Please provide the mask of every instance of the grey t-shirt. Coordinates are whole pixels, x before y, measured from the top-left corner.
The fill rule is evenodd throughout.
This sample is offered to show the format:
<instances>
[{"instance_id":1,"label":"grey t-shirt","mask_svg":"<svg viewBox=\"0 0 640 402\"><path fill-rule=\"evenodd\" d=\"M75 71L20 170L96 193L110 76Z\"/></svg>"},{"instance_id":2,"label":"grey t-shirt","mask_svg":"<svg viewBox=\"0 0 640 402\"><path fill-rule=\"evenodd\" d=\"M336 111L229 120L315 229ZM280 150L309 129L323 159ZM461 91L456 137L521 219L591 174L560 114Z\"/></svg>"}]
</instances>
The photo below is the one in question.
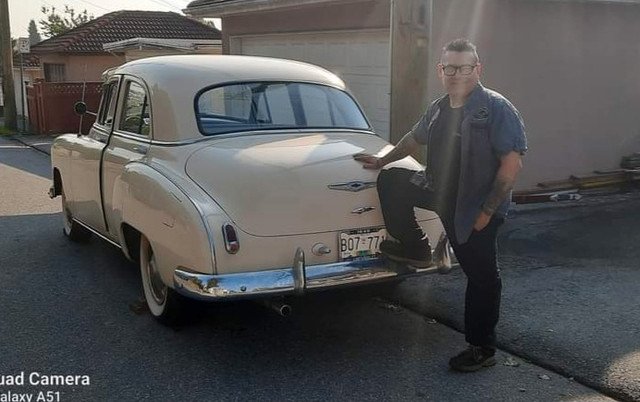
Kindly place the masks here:
<instances>
[{"instance_id":1,"label":"grey t-shirt","mask_svg":"<svg viewBox=\"0 0 640 402\"><path fill-rule=\"evenodd\" d=\"M500 164L500 158L513 151L523 154L527 151L527 146L524 125L519 113L511 103L501 95L478 84L465 104L461 126L460 171L455 209L455 231L459 243L466 242L483 204L489 195ZM425 188L432 188L435 183L434 167L443 163L437 160L441 156L434 151L433 134L442 111L442 105L449 102L448 95L433 102L412 130L414 138L417 142L427 146L427 170L417 175L411 181ZM496 215L505 216L510 202L510 195L502 203L496 211Z\"/></svg>"}]
</instances>

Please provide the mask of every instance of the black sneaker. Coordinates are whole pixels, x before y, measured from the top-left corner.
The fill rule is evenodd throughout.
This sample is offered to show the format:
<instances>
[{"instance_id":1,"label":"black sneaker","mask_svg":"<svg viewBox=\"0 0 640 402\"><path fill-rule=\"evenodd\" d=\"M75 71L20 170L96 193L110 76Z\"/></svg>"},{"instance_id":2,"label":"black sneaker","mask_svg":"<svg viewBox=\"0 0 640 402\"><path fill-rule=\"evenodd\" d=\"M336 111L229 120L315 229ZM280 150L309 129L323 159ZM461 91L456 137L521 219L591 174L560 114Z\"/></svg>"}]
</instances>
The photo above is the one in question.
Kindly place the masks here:
<instances>
[{"instance_id":1,"label":"black sneaker","mask_svg":"<svg viewBox=\"0 0 640 402\"><path fill-rule=\"evenodd\" d=\"M380 243L380 252L391 260L405 263L418 268L425 268L432 265L432 259L431 250L428 243L410 250L403 246L401 243L389 240L385 240Z\"/></svg>"},{"instance_id":2,"label":"black sneaker","mask_svg":"<svg viewBox=\"0 0 640 402\"><path fill-rule=\"evenodd\" d=\"M457 371L464 372L474 372L484 367L494 366L496 363L495 356L495 351L492 349L479 346L470 345L467 349L454 357L450 359L449 363L451 368Z\"/></svg>"}]
</instances>

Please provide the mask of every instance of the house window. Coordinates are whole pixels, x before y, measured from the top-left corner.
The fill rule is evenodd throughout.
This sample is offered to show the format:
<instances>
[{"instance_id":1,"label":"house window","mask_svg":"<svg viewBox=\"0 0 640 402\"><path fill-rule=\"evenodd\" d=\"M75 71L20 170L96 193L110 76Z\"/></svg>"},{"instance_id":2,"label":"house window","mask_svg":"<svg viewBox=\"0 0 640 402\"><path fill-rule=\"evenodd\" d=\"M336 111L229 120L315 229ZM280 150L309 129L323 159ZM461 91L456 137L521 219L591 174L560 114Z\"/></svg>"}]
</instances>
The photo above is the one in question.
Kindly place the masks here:
<instances>
[{"instance_id":1,"label":"house window","mask_svg":"<svg viewBox=\"0 0 640 402\"><path fill-rule=\"evenodd\" d=\"M122 112L119 127L121 131L148 136L150 129L150 117L148 101L144 88L136 82L128 81L125 92L124 108Z\"/></svg>"},{"instance_id":2,"label":"house window","mask_svg":"<svg viewBox=\"0 0 640 402\"><path fill-rule=\"evenodd\" d=\"M44 73L46 82L66 82L65 65L63 64L58 64L44 63Z\"/></svg>"}]
</instances>

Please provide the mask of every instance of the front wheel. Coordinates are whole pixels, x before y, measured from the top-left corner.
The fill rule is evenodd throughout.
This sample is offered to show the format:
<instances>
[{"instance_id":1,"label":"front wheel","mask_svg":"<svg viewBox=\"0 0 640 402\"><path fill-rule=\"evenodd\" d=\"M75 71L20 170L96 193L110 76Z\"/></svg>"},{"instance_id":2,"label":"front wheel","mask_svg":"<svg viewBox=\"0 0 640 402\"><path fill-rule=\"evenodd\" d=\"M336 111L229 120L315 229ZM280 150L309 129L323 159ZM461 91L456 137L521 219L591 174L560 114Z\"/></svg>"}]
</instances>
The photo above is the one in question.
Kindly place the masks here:
<instances>
[{"instance_id":1,"label":"front wheel","mask_svg":"<svg viewBox=\"0 0 640 402\"><path fill-rule=\"evenodd\" d=\"M144 293L147 304L152 315L162 324L170 326L178 324L182 321L183 315L183 306L186 302L183 297L170 288L162 281L154 252L146 236L141 235L140 244L140 265L141 275Z\"/></svg>"},{"instance_id":2,"label":"front wheel","mask_svg":"<svg viewBox=\"0 0 640 402\"><path fill-rule=\"evenodd\" d=\"M63 233L66 237L72 241L77 242L84 242L88 241L91 236L91 232L73 220L71 212L68 207L64 190L64 186L61 189L61 199L63 219Z\"/></svg>"}]
</instances>

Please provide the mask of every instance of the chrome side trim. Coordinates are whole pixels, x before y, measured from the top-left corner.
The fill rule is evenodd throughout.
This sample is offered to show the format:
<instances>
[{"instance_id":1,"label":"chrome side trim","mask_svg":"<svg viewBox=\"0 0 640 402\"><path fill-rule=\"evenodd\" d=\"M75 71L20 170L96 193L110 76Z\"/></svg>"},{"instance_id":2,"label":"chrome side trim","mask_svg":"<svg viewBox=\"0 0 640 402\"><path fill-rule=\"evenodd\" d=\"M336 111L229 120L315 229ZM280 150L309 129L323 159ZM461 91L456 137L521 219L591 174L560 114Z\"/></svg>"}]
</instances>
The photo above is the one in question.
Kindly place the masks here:
<instances>
[{"instance_id":1,"label":"chrome side trim","mask_svg":"<svg viewBox=\"0 0 640 402\"><path fill-rule=\"evenodd\" d=\"M114 241L106 237L91 227L75 218L72 218L73 221L88 230L93 234L99 237L114 246L122 250L122 246Z\"/></svg>"},{"instance_id":2,"label":"chrome side trim","mask_svg":"<svg viewBox=\"0 0 640 402\"><path fill-rule=\"evenodd\" d=\"M448 255L448 239L442 235L435 251L434 265L421 269L412 269L403 265L395 269L395 264L387 264L382 257L359 261L350 261L305 267L303 248L296 249L292 268L231 274L211 275L192 272L180 266L174 272L174 289L184 296L207 301L215 301L269 297L277 295L300 295L310 291L322 290L340 286L345 286L411 276L435 273L447 273L451 271L450 259Z\"/></svg>"}]
</instances>

